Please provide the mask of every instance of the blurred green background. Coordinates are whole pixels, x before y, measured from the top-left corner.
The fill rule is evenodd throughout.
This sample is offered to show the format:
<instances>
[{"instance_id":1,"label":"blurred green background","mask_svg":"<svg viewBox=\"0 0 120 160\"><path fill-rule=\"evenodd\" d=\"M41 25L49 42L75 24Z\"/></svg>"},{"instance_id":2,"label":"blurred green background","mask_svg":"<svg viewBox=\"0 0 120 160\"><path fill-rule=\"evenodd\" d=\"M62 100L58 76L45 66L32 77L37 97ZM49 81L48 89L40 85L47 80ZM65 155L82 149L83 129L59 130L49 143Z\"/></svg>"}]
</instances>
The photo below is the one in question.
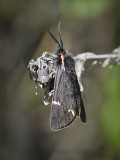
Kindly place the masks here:
<instances>
[{"instance_id":1,"label":"blurred green background","mask_svg":"<svg viewBox=\"0 0 120 160\"><path fill-rule=\"evenodd\" d=\"M68 128L55 132L51 131L49 124L50 112L50 106L44 106L43 101L43 92L41 89L37 97L35 94L35 85L30 79L27 70L27 66L30 59L35 59L40 56L45 51L53 52L56 51L56 46L46 31L48 27L57 37L57 24L61 19L62 25L62 35L64 43L64 48L75 54L91 51L97 54L111 53L113 49L117 48L120 44L120 1L116 0L47 0L49 1L41 0L0 0L0 84L0 160L73 160L116 160L120 159L120 84L120 67L116 66L111 69L96 67L85 72L83 76L84 92L83 96L87 117L87 124L82 124L78 117Z\"/></svg>"}]
</instances>

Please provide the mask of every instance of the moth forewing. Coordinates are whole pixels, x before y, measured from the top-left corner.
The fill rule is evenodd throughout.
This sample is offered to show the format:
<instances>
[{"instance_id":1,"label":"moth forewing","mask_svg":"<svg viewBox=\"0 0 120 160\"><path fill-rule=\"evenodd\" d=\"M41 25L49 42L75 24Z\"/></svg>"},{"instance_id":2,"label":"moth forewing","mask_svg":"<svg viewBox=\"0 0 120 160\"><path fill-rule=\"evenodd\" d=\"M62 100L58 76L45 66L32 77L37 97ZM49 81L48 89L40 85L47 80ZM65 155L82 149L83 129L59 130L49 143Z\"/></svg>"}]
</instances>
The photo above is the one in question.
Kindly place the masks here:
<instances>
[{"instance_id":1,"label":"moth forewing","mask_svg":"<svg viewBox=\"0 0 120 160\"><path fill-rule=\"evenodd\" d=\"M74 63L72 57L65 57L64 62L66 63L64 64L65 70L63 69L62 64L58 65L58 69L56 73L54 87L54 91L52 104L51 109L51 118L50 122L51 128L52 130L56 130L61 129L69 125L75 118L78 113L78 106L79 108L76 98L77 98L76 93L77 95L77 92L75 93L74 83L76 83L73 73L74 73ZM70 65L70 60L71 62L71 69L67 67ZM68 60L68 64L67 62Z\"/></svg>"}]
</instances>

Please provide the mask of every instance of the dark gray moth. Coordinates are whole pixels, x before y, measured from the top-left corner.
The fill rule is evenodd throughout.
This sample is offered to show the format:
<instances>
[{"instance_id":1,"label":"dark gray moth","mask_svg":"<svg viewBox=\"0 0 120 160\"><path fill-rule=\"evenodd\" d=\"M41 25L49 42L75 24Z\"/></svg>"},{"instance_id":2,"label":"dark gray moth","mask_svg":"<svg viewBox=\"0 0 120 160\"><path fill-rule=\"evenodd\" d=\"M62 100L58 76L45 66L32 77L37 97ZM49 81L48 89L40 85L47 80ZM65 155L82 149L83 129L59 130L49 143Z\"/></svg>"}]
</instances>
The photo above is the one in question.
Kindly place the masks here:
<instances>
[{"instance_id":1,"label":"dark gray moth","mask_svg":"<svg viewBox=\"0 0 120 160\"><path fill-rule=\"evenodd\" d=\"M67 126L72 123L76 116L79 116L82 122L86 122L86 116L83 101L81 95L80 88L77 77L75 69L75 64L74 60L70 54L63 48L63 44L61 36L60 24L59 22L58 28L59 34L59 38L60 42L56 39L54 35L48 30L48 32L57 45L58 46L58 50L53 54L48 52L44 52L42 56L37 59L37 61L32 60L29 62L28 69L30 77L36 84L36 88L42 88L44 91L44 104L47 105L49 104L49 98L51 95L52 99L50 118L50 123L51 129L55 131L63 128Z\"/></svg>"},{"instance_id":2,"label":"dark gray moth","mask_svg":"<svg viewBox=\"0 0 120 160\"><path fill-rule=\"evenodd\" d=\"M80 88L76 74L75 68L75 64L74 60L63 48L63 44L61 36L60 23L59 24L58 28L59 30L59 34L60 44L58 41L48 29L48 31L51 36L57 44L58 45L58 49L55 55L57 55L56 60L56 70L54 84L54 90L53 94L51 110L50 121L50 125L52 130L57 130L65 127L72 123L76 116L79 116L82 122L86 122L86 116L83 101L81 95Z\"/></svg>"}]
</instances>

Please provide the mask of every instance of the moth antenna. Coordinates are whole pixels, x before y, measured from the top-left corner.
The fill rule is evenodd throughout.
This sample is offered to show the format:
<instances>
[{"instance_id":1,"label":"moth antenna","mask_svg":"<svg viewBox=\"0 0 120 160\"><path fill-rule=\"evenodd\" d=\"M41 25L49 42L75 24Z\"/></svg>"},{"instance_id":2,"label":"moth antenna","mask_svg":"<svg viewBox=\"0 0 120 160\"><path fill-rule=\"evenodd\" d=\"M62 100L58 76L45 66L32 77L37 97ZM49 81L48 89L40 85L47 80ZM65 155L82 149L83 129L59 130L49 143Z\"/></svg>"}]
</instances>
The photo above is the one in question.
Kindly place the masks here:
<instances>
[{"instance_id":1,"label":"moth antenna","mask_svg":"<svg viewBox=\"0 0 120 160\"><path fill-rule=\"evenodd\" d=\"M48 32L57 45L60 50L61 50L61 47L58 41L52 33L47 29Z\"/></svg>"},{"instance_id":2,"label":"moth antenna","mask_svg":"<svg viewBox=\"0 0 120 160\"><path fill-rule=\"evenodd\" d=\"M63 49L63 44L61 34L61 20L58 25L59 36L61 47L62 51Z\"/></svg>"}]
</instances>

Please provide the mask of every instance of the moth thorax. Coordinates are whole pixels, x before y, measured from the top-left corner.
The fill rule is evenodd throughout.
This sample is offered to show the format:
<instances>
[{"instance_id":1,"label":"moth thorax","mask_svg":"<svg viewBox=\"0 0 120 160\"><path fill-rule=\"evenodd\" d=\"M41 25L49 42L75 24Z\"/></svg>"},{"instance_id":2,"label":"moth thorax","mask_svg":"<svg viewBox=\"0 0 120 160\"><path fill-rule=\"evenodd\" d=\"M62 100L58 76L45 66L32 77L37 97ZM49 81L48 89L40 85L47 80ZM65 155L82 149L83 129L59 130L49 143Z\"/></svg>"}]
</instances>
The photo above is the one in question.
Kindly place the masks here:
<instances>
[{"instance_id":1,"label":"moth thorax","mask_svg":"<svg viewBox=\"0 0 120 160\"><path fill-rule=\"evenodd\" d=\"M64 62L64 57L62 52L61 54L61 59L62 65Z\"/></svg>"},{"instance_id":2,"label":"moth thorax","mask_svg":"<svg viewBox=\"0 0 120 160\"><path fill-rule=\"evenodd\" d=\"M60 55L62 67L63 70L65 70L64 63L64 56L62 52L60 52L61 54Z\"/></svg>"}]
</instances>

